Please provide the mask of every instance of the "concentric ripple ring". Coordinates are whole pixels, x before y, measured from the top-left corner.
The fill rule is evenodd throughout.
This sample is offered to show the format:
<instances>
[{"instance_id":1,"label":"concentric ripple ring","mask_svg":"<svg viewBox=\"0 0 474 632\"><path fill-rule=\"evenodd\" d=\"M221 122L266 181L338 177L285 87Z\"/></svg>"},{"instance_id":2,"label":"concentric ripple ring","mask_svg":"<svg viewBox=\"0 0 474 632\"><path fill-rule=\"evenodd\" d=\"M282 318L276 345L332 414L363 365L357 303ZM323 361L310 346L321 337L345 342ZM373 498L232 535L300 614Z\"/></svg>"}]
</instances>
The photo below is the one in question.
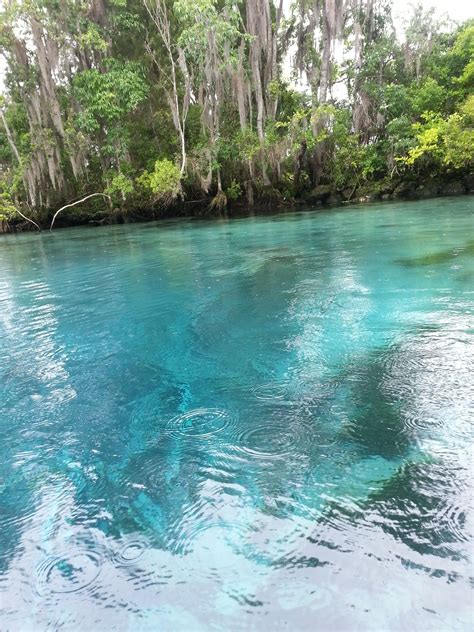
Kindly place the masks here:
<instances>
[{"instance_id":1,"label":"concentric ripple ring","mask_svg":"<svg viewBox=\"0 0 474 632\"><path fill-rule=\"evenodd\" d=\"M172 418L168 422L167 427L174 435L195 438L204 439L223 431L232 422L232 416L228 411L217 408L198 408Z\"/></svg>"},{"instance_id":2,"label":"concentric ripple ring","mask_svg":"<svg viewBox=\"0 0 474 632\"><path fill-rule=\"evenodd\" d=\"M38 588L39 592L49 591L51 593L75 593L84 590L94 582L98 576L101 570L103 562L101 556L93 551L78 551L69 556L52 556L47 558L37 566L38 582Z\"/></svg>"},{"instance_id":3,"label":"concentric ripple ring","mask_svg":"<svg viewBox=\"0 0 474 632\"><path fill-rule=\"evenodd\" d=\"M239 447L241 451L255 458L268 459L279 457L284 457L292 452L298 439L298 432L293 432L286 426L280 426L274 425L270 428L264 425L259 425L246 430L239 437Z\"/></svg>"},{"instance_id":4,"label":"concentric ripple ring","mask_svg":"<svg viewBox=\"0 0 474 632\"><path fill-rule=\"evenodd\" d=\"M259 385L254 388L253 391L256 398L262 400L282 400L285 396L285 384L276 382L272 383L268 383Z\"/></svg>"},{"instance_id":5,"label":"concentric ripple ring","mask_svg":"<svg viewBox=\"0 0 474 632\"><path fill-rule=\"evenodd\" d=\"M129 566L134 564L139 560L150 545L149 541L144 537L137 536L125 542L119 550L114 555L114 561L117 566Z\"/></svg>"}]
</instances>

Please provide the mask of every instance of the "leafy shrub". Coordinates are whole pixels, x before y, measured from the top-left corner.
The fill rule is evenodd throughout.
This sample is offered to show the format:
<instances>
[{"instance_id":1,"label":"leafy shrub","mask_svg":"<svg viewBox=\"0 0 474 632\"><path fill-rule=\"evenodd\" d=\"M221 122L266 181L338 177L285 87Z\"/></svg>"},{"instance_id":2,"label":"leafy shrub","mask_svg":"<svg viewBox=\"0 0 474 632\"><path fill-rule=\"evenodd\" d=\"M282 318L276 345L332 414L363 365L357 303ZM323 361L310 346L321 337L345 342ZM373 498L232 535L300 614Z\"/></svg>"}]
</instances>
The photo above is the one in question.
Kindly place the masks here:
<instances>
[{"instance_id":1,"label":"leafy shrub","mask_svg":"<svg viewBox=\"0 0 474 632\"><path fill-rule=\"evenodd\" d=\"M6 222L10 221L15 214L16 210L10 195L7 191L2 191L0 188L0 222Z\"/></svg>"},{"instance_id":2,"label":"leafy shrub","mask_svg":"<svg viewBox=\"0 0 474 632\"><path fill-rule=\"evenodd\" d=\"M179 168L169 159L156 160L153 172L146 171L137 179L142 187L149 191L153 196L153 200L163 206L169 206L181 193L181 174Z\"/></svg>"},{"instance_id":3,"label":"leafy shrub","mask_svg":"<svg viewBox=\"0 0 474 632\"><path fill-rule=\"evenodd\" d=\"M126 201L128 196L134 193L134 182L123 173L115 173L106 189L106 193L110 196L115 203L122 203Z\"/></svg>"},{"instance_id":4,"label":"leafy shrub","mask_svg":"<svg viewBox=\"0 0 474 632\"><path fill-rule=\"evenodd\" d=\"M226 190L226 195L229 200L235 200L242 196L242 189L240 184L234 179L233 179L231 183L227 189Z\"/></svg>"}]
</instances>

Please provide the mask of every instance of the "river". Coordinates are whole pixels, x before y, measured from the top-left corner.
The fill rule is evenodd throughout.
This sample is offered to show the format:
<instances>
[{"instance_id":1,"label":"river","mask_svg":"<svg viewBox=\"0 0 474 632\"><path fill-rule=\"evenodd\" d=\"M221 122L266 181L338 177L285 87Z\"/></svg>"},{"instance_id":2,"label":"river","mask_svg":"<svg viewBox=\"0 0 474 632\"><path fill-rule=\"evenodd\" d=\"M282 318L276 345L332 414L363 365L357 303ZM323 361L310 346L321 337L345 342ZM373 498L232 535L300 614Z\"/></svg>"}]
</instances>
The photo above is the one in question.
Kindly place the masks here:
<instances>
[{"instance_id":1,"label":"river","mask_svg":"<svg viewBox=\"0 0 474 632\"><path fill-rule=\"evenodd\" d=\"M171 221L137 225L59 230L52 233L0 237L0 597L2 630L338 630L469 630L472 623L473 463L472 420L474 244L472 196L220 221Z\"/></svg>"}]
</instances>

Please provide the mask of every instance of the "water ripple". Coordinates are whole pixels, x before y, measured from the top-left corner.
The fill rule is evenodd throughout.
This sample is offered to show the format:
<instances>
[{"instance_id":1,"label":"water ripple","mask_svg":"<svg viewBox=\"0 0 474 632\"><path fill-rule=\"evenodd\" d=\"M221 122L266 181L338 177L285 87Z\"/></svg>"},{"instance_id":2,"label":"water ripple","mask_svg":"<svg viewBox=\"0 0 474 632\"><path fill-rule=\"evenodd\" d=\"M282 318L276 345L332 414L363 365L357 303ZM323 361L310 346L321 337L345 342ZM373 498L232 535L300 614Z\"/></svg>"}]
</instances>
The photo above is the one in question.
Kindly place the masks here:
<instances>
[{"instance_id":1,"label":"water ripple","mask_svg":"<svg viewBox=\"0 0 474 632\"><path fill-rule=\"evenodd\" d=\"M439 524L443 525L452 538L454 542L470 542L474 537L474 533L469 533L467 529L467 510L454 503L446 506L438 514L436 518Z\"/></svg>"},{"instance_id":2,"label":"water ripple","mask_svg":"<svg viewBox=\"0 0 474 632\"><path fill-rule=\"evenodd\" d=\"M233 417L228 411L217 408L198 408L176 416L169 420L167 424L167 429L177 436L192 437L202 439L207 438L226 429L232 422Z\"/></svg>"},{"instance_id":3,"label":"water ripple","mask_svg":"<svg viewBox=\"0 0 474 632\"><path fill-rule=\"evenodd\" d=\"M217 518L213 520L208 519L199 521L193 520L188 521L181 525L181 529L179 534L176 539L169 543L170 548L174 554L186 555L194 551L198 541L208 535L209 537L209 545L212 546L218 539L228 543L245 541L247 536L252 530L252 526L242 520L242 522ZM201 548L204 543L200 543Z\"/></svg>"},{"instance_id":4,"label":"water ripple","mask_svg":"<svg viewBox=\"0 0 474 632\"><path fill-rule=\"evenodd\" d=\"M100 554L89 547L83 549L79 549L57 556L50 556L44 559L37 567L37 589L40 594L51 593L75 593L89 589L101 572L103 560Z\"/></svg>"},{"instance_id":5,"label":"water ripple","mask_svg":"<svg viewBox=\"0 0 474 632\"><path fill-rule=\"evenodd\" d=\"M283 458L294 452L302 438L302 427L294 427L287 425L273 423L270 425L258 425L248 428L240 433L238 440L238 446L241 451L253 457L260 459Z\"/></svg>"},{"instance_id":6,"label":"water ripple","mask_svg":"<svg viewBox=\"0 0 474 632\"><path fill-rule=\"evenodd\" d=\"M474 508L472 498L472 294L465 256L466 277L450 266L401 266L392 262L415 254L421 242L435 253L444 240L451 249L473 224L471 213L437 214L436 226L427 228L426 213L388 213L395 226L381 248L379 227L372 226L371 212L347 211L344 222L329 214L277 220L231 221L227 233L205 223L66 231L51 238L34 235L2 240L0 251L0 431L2 439L0 471L0 593L2 629L217 629L224 619L232 629L270 628L393 629L406 620L418 629L469 629Z\"/></svg>"},{"instance_id":7,"label":"water ripple","mask_svg":"<svg viewBox=\"0 0 474 632\"><path fill-rule=\"evenodd\" d=\"M285 396L287 385L282 383L269 383L260 385L254 388L253 391L256 398L262 400L281 400L285 398Z\"/></svg>"},{"instance_id":8,"label":"water ripple","mask_svg":"<svg viewBox=\"0 0 474 632\"><path fill-rule=\"evenodd\" d=\"M145 552L146 550L150 548L150 542L145 536L137 535L127 539L118 550L114 552L113 559L115 565L121 567L135 565Z\"/></svg>"}]
</instances>

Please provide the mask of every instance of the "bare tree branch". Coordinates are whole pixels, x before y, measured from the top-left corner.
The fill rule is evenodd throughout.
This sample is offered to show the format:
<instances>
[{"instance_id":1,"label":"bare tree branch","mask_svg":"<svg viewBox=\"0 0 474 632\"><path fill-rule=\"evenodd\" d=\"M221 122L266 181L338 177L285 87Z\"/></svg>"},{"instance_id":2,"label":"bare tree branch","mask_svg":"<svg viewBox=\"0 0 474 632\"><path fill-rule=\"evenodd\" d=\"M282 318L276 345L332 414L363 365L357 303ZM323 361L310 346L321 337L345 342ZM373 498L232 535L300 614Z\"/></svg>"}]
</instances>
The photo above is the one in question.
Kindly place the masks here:
<instances>
[{"instance_id":1,"label":"bare tree branch","mask_svg":"<svg viewBox=\"0 0 474 632\"><path fill-rule=\"evenodd\" d=\"M75 202L66 205L62 207L55 213L51 222L50 229L51 232L53 227L56 219L59 213L63 210L67 208L72 207L81 203L92 197L97 196L102 196L110 200L111 200L110 196L106 194L102 193L93 193Z\"/></svg>"},{"instance_id":2,"label":"bare tree branch","mask_svg":"<svg viewBox=\"0 0 474 632\"><path fill-rule=\"evenodd\" d=\"M39 225L33 220L24 215L19 209L15 207L16 212L24 219L32 224L37 228L40 233L41 231L41 229Z\"/></svg>"}]
</instances>

